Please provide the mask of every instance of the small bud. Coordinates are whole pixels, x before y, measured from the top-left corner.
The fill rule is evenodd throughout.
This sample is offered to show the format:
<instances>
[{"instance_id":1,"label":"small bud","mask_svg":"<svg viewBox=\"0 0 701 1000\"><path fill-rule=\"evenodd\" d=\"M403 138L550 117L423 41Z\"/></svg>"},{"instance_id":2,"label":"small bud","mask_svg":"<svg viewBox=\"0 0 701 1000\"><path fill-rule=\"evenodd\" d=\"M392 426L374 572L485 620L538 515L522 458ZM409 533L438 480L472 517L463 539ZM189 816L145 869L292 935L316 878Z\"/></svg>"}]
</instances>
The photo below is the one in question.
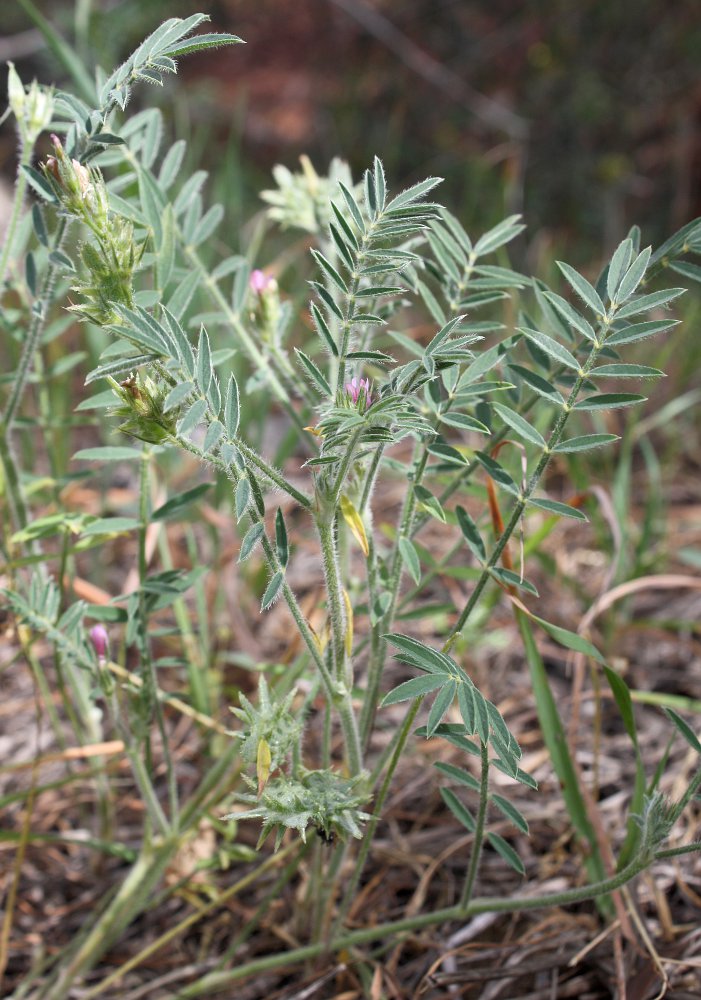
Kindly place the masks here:
<instances>
[{"instance_id":1,"label":"small bud","mask_svg":"<svg viewBox=\"0 0 701 1000\"><path fill-rule=\"evenodd\" d=\"M43 87L34 80L28 88L24 87L16 71L13 63L8 62L8 100L10 107L16 118L19 130L24 142L33 145L40 134L49 124L53 116L54 100L52 89Z\"/></svg>"},{"instance_id":2,"label":"small bud","mask_svg":"<svg viewBox=\"0 0 701 1000\"><path fill-rule=\"evenodd\" d=\"M100 624L97 624L91 628L89 633L91 641L99 659L104 661L108 648L108 634L104 626Z\"/></svg>"},{"instance_id":3,"label":"small bud","mask_svg":"<svg viewBox=\"0 0 701 1000\"><path fill-rule=\"evenodd\" d=\"M18 122L23 119L26 100L26 96L24 88L12 62L8 62L8 102L10 107Z\"/></svg>"}]
</instances>

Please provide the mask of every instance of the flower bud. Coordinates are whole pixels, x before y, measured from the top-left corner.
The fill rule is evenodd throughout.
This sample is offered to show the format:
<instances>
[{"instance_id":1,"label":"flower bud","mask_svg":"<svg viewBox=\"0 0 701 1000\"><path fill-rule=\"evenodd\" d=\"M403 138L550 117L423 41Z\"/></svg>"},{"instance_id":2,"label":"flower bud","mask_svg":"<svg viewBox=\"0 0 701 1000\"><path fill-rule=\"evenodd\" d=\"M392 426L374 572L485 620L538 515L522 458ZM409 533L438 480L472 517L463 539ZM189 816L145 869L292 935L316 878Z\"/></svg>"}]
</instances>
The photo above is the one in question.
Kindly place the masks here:
<instances>
[{"instance_id":1,"label":"flower bud","mask_svg":"<svg viewBox=\"0 0 701 1000\"><path fill-rule=\"evenodd\" d=\"M40 134L50 123L53 115L54 105L53 90L39 85L35 79L29 87L25 89L15 69L14 64L10 62L8 66L8 99L10 107L16 117L19 130L24 142L33 145Z\"/></svg>"},{"instance_id":2,"label":"flower bud","mask_svg":"<svg viewBox=\"0 0 701 1000\"><path fill-rule=\"evenodd\" d=\"M105 628L102 624L97 624L91 628L89 634L90 638L98 657L101 661L105 659L108 648L108 634Z\"/></svg>"}]
</instances>

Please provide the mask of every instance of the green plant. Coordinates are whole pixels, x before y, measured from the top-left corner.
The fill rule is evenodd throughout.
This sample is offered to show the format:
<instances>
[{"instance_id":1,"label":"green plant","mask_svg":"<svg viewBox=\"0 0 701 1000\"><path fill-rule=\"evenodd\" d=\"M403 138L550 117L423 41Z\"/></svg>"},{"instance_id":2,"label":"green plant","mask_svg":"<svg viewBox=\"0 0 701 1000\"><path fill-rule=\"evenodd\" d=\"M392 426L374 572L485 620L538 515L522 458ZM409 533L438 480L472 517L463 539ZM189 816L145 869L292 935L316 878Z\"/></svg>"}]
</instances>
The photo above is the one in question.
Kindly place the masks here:
<instances>
[{"instance_id":1,"label":"green plant","mask_svg":"<svg viewBox=\"0 0 701 1000\"><path fill-rule=\"evenodd\" d=\"M656 287L668 266L694 278L685 256L701 251L701 222L690 223L656 251L641 247L637 229L622 241L594 285L564 262L558 266L575 302L507 266L504 249L525 227L511 216L474 242L452 213L429 198L441 181L433 177L392 195L378 157L357 186L338 163L323 180L307 164L300 176L278 170L279 191L266 194L273 219L313 234L312 339L300 341L289 304L273 279L241 256L228 257L208 272L199 252L225 215L222 205L204 209L201 172L181 177L182 142L161 153L162 128L155 110L120 121L135 82L159 83L186 52L240 41L229 35L191 35L205 17L167 20L96 90L94 108L68 93L23 89L11 71L11 101L23 142L13 221L2 258L3 272L26 249L26 270L13 269L4 332L22 331L21 350L2 411L0 441L7 534L2 550L13 582L3 592L41 689L51 683L31 644L39 634L51 642L65 709L80 742L99 742L110 726L121 737L144 808L143 838L128 874L82 938L46 972L29 977L31 997L64 998L147 904L169 863L206 814L240 823L256 817L279 848L288 829L301 836L284 850L295 858L284 878L293 879L309 830L319 833L313 888L316 940L294 951L205 976L181 995L201 995L250 974L385 936L490 910L511 911L607 897L659 859L688 849L662 849L673 824L701 784L700 770L679 802L670 805L641 774L624 854L613 872L603 857L534 634L542 629L558 644L603 664L605 658L588 639L535 615L525 602L537 596L536 586L514 565L508 544L521 525L545 515L587 520L581 508L542 494L545 472L553 458L611 445L618 435L600 429L596 416L643 402L641 394L619 391L618 380L655 380L661 370L624 360L628 345L665 332L677 323L667 309L684 289ZM267 574L259 600L262 613L284 600L304 651L295 669L307 692L261 679L256 706L243 694L233 712L243 724L188 798L179 792L154 650L155 616L171 606L186 616L183 598L203 570L149 569L147 531L197 504L207 486L199 484L151 507L156 459L176 451L193 455L225 484L242 534L239 563L262 555ZM522 750L498 708L482 694L465 667L461 634L478 613L484 628L491 593L502 593L513 608L533 678L541 728L574 826L583 844L589 885L539 897L473 898L485 842L520 874L526 869L510 841L487 827L491 807L525 835L529 825L517 806L489 786L493 768L535 791L535 780L520 767ZM70 313L105 334L103 355L84 381L101 389L90 404L140 446L108 445L80 450L73 458L93 463L135 462L140 500L134 518L54 513L35 518L15 444L19 410L50 311L70 297ZM444 803L473 838L459 899L453 907L352 933L343 928L395 773L423 700L433 698L421 736L443 740L478 762L478 772L439 761L438 771L477 798L474 812L451 787L441 788ZM425 584L437 572L416 536L432 520L453 529L453 555L468 569L471 588L441 636L430 642L396 630L402 607L423 613ZM69 601L64 574L78 553L121 534L135 537L139 580L131 593L105 606ZM306 454L304 486L250 444L241 430L241 412L261 387L286 415ZM314 630L290 581L294 539L279 495L313 528L323 573L326 624ZM389 540L373 524L373 495L385 475L409 484ZM222 326L249 368L245 387L226 366L232 351L213 348L206 326ZM370 746L384 707L410 704L381 756ZM629 694L621 677L605 671L634 745L637 739ZM54 127L53 152L38 169L30 166L32 145L47 127ZM99 625L86 634L84 621L112 623L122 662L109 660ZM319 746L305 744L308 717L317 698L325 721ZM19 238L16 233L27 182L40 198ZM350 839L361 838L342 899L337 899ZM109 787L103 787L103 841L113 837ZM408 317L429 317L429 337L410 337ZM689 726L673 713L670 720L695 751L701 748ZM221 727L196 708L191 715L221 736ZM388 667L406 677L386 694ZM165 764L166 791L157 784L157 753ZM124 650L132 650L138 669L126 672ZM232 788L231 770L251 772ZM333 750L336 727L342 735L342 755ZM85 994L99 996L116 974ZM193 319L206 300L206 325ZM355 626L360 611L369 619L365 631ZM48 565L59 558L56 584ZM44 546L58 536L58 552Z\"/></svg>"}]
</instances>

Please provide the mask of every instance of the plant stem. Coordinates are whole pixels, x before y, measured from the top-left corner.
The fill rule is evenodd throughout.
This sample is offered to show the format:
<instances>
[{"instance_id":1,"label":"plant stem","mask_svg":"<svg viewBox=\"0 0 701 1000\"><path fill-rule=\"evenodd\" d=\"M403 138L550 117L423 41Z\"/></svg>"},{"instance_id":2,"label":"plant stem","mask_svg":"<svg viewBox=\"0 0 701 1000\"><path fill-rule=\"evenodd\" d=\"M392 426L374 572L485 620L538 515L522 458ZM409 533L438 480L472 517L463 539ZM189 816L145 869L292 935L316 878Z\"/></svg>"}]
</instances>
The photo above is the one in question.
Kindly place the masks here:
<instances>
[{"instance_id":1,"label":"plant stem","mask_svg":"<svg viewBox=\"0 0 701 1000\"><path fill-rule=\"evenodd\" d=\"M607 894L625 885L647 868L657 857L644 849L620 872L600 882L542 896L475 898L465 907L459 904L443 909L340 934L329 942L319 942L278 954L265 956L238 966L234 969L205 976L199 983L200 995L205 992L209 996L253 975L301 963L325 953L335 953L401 933L414 931L452 921L459 921L483 913L512 913L554 906L565 906Z\"/></svg>"},{"instance_id":2,"label":"plant stem","mask_svg":"<svg viewBox=\"0 0 701 1000\"><path fill-rule=\"evenodd\" d=\"M337 554L335 524L335 516L318 516L317 522L327 594L329 616L331 627L332 660L334 676L338 684L345 682L345 612Z\"/></svg>"},{"instance_id":3,"label":"plant stem","mask_svg":"<svg viewBox=\"0 0 701 1000\"><path fill-rule=\"evenodd\" d=\"M283 576L282 593L299 631L320 674L328 699L337 709L342 726L348 762L351 773L356 774L362 770L362 755L359 737L351 700L351 693L344 681L339 683L328 668L320 651L316 640L286 579ZM261 544L272 573L282 570L276 551L264 533L261 539ZM204 461L212 461L211 457L186 438L179 436L176 440L180 446L194 454ZM221 467L236 488L240 477L233 468L221 462ZM262 518L256 510L250 509L249 514L253 523L262 523Z\"/></svg>"},{"instance_id":4,"label":"plant stem","mask_svg":"<svg viewBox=\"0 0 701 1000\"><path fill-rule=\"evenodd\" d=\"M57 271L55 264L49 263L39 296L35 302L32 311L32 318L27 336L24 343L10 393L0 420L0 461L4 475L6 492L15 528L20 529L27 526L27 512L22 491L17 464L12 450L11 435L15 419L24 391L34 355L36 351L56 279ZM60 248L67 226L66 220L60 219L54 241L54 249Z\"/></svg>"},{"instance_id":5,"label":"plant stem","mask_svg":"<svg viewBox=\"0 0 701 1000\"><path fill-rule=\"evenodd\" d=\"M397 735L391 760L375 802L372 816L367 825L355 863L354 869L346 888L342 903L338 911L333 933L337 933L353 901L370 849L395 770L398 764L415 718L421 704L422 699L418 698L413 701Z\"/></svg>"},{"instance_id":6,"label":"plant stem","mask_svg":"<svg viewBox=\"0 0 701 1000\"><path fill-rule=\"evenodd\" d=\"M146 588L148 573L148 566L146 545L147 539L147 531L150 520L150 501L149 472L151 453L149 446L144 445L141 458L138 545L139 595L139 628L138 630L143 684L143 694L148 718L155 717L162 744L162 753L166 768L170 810L170 818L173 830L177 830L179 810L176 778L170 749L162 704L157 695L158 687L155 666L152 659L148 629L148 620L149 616L146 599ZM150 759L150 744L147 748L147 759Z\"/></svg>"},{"instance_id":7,"label":"plant stem","mask_svg":"<svg viewBox=\"0 0 701 1000\"><path fill-rule=\"evenodd\" d=\"M481 775L479 798L479 805L470 860L460 901L460 905L463 910L467 908L471 900L480 861L482 850L489 795L489 760L488 745L480 741Z\"/></svg>"}]
</instances>

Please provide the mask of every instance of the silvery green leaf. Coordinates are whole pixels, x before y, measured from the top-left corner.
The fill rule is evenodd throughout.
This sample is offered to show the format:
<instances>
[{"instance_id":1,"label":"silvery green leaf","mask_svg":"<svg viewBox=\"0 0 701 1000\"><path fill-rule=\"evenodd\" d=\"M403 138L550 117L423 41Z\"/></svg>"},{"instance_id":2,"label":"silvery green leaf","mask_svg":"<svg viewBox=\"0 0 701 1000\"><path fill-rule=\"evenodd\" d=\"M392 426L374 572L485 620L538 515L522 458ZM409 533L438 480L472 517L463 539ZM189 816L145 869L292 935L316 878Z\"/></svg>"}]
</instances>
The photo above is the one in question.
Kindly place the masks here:
<instances>
[{"instance_id":1,"label":"silvery green leaf","mask_svg":"<svg viewBox=\"0 0 701 1000\"><path fill-rule=\"evenodd\" d=\"M163 307L163 313L173 341L176 347L178 357L182 366L189 377L194 379L195 375L195 356L191 345L176 316L167 307Z\"/></svg>"},{"instance_id":2,"label":"silvery green leaf","mask_svg":"<svg viewBox=\"0 0 701 1000\"><path fill-rule=\"evenodd\" d=\"M168 47L163 54L173 57L179 57L186 54L216 48L223 45L238 44L245 44L241 38L232 34L224 33L207 33L198 35L189 40L179 42Z\"/></svg>"},{"instance_id":3,"label":"silvery green leaf","mask_svg":"<svg viewBox=\"0 0 701 1000\"><path fill-rule=\"evenodd\" d=\"M457 685L455 680L449 680L442 688L437 695L430 710L427 722L427 734L429 738L434 735L436 729L450 708L455 698Z\"/></svg>"},{"instance_id":4,"label":"silvery green leaf","mask_svg":"<svg viewBox=\"0 0 701 1000\"><path fill-rule=\"evenodd\" d=\"M613 255L608 268L607 279L607 293L611 301L613 301L622 277L629 266L633 255L633 246L630 239L625 239L619 245Z\"/></svg>"},{"instance_id":5,"label":"silvery green leaf","mask_svg":"<svg viewBox=\"0 0 701 1000\"><path fill-rule=\"evenodd\" d=\"M383 165L379 158L375 155L373 165L374 185L377 207L380 213L384 210L386 202L386 183Z\"/></svg>"},{"instance_id":6,"label":"silvery green leaf","mask_svg":"<svg viewBox=\"0 0 701 1000\"><path fill-rule=\"evenodd\" d=\"M454 665L452 660L446 655L414 638L398 633L388 633L384 637L389 643L397 647L410 662L431 673L449 674Z\"/></svg>"},{"instance_id":7,"label":"silvery green leaf","mask_svg":"<svg viewBox=\"0 0 701 1000\"><path fill-rule=\"evenodd\" d=\"M355 268L355 264L351 247L348 244L335 225L330 222L329 228L333 241L339 254L350 271L353 272Z\"/></svg>"},{"instance_id":8,"label":"silvery green leaf","mask_svg":"<svg viewBox=\"0 0 701 1000\"><path fill-rule=\"evenodd\" d=\"M545 448L546 444L545 440L537 430L515 411L504 405L496 402L491 405L506 424L514 430L519 436L541 448Z\"/></svg>"},{"instance_id":9,"label":"silvery green leaf","mask_svg":"<svg viewBox=\"0 0 701 1000\"><path fill-rule=\"evenodd\" d=\"M199 192L208 176L206 171L199 170L190 176L181 188L173 204L174 209L176 216L182 215L187 209L191 201Z\"/></svg>"},{"instance_id":10,"label":"silvery green leaf","mask_svg":"<svg viewBox=\"0 0 701 1000\"><path fill-rule=\"evenodd\" d=\"M486 551L484 543L476 524L470 515L461 505L456 506L456 513L459 527L469 547L480 563L486 562Z\"/></svg>"},{"instance_id":11,"label":"silvery green leaf","mask_svg":"<svg viewBox=\"0 0 701 1000\"><path fill-rule=\"evenodd\" d=\"M338 357L338 349L327 323L323 315L314 302L310 303L310 312L316 329L322 341L334 356Z\"/></svg>"},{"instance_id":12,"label":"silvery green leaf","mask_svg":"<svg viewBox=\"0 0 701 1000\"><path fill-rule=\"evenodd\" d=\"M606 339L606 346L616 346L634 342L658 334L678 325L679 321L674 319L669 319L665 320L650 321L626 326L616 330Z\"/></svg>"},{"instance_id":13,"label":"silvery green leaf","mask_svg":"<svg viewBox=\"0 0 701 1000\"><path fill-rule=\"evenodd\" d=\"M276 548L279 561L283 569L287 566L289 555L289 546L287 532L282 511L279 507L276 514Z\"/></svg>"},{"instance_id":14,"label":"silvery green leaf","mask_svg":"<svg viewBox=\"0 0 701 1000\"><path fill-rule=\"evenodd\" d=\"M224 413L224 420L228 436L233 439L237 436L240 417L240 403L238 385L233 374L231 372L227 389Z\"/></svg>"},{"instance_id":15,"label":"silvery green leaf","mask_svg":"<svg viewBox=\"0 0 701 1000\"><path fill-rule=\"evenodd\" d=\"M207 410L207 403L205 399L197 399L183 417L178 427L178 433L182 435L186 434L200 423L204 416Z\"/></svg>"},{"instance_id":16,"label":"silvery green leaf","mask_svg":"<svg viewBox=\"0 0 701 1000\"><path fill-rule=\"evenodd\" d=\"M664 377L664 372L659 369L652 367L634 364L607 364L591 369L588 374L590 378L595 379L599 376L614 377L618 378L625 377L645 378L658 377Z\"/></svg>"},{"instance_id":17,"label":"silvery green leaf","mask_svg":"<svg viewBox=\"0 0 701 1000\"><path fill-rule=\"evenodd\" d=\"M125 377L138 368L155 360L158 355L150 354L122 357L104 364L93 370L86 376L85 383L87 385L101 378L110 377L117 379L121 377ZM115 401L114 394L111 394L113 405Z\"/></svg>"},{"instance_id":18,"label":"silvery green leaf","mask_svg":"<svg viewBox=\"0 0 701 1000\"><path fill-rule=\"evenodd\" d=\"M311 253L319 267L325 272L340 291L344 294L348 294L348 286L340 274L327 258L318 250L312 248Z\"/></svg>"},{"instance_id":19,"label":"silvery green leaf","mask_svg":"<svg viewBox=\"0 0 701 1000\"><path fill-rule=\"evenodd\" d=\"M454 792L448 788L441 788L440 793L445 803L451 812L455 817L470 833L474 833L476 828L476 823L474 818L468 809L463 804Z\"/></svg>"},{"instance_id":20,"label":"silvery green leaf","mask_svg":"<svg viewBox=\"0 0 701 1000\"><path fill-rule=\"evenodd\" d=\"M213 367L211 359L211 352L208 334L203 325L200 330L197 351L197 358L196 381L202 393L206 396L213 374Z\"/></svg>"},{"instance_id":21,"label":"silvery green leaf","mask_svg":"<svg viewBox=\"0 0 701 1000\"><path fill-rule=\"evenodd\" d=\"M161 245L162 237L162 216L165 206L164 199L149 171L142 169L137 170L141 207L146 221L153 234L154 243L157 248Z\"/></svg>"},{"instance_id":22,"label":"silvery green leaf","mask_svg":"<svg viewBox=\"0 0 701 1000\"><path fill-rule=\"evenodd\" d=\"M465 317L462 315L458 315L446 323L433 337L425 349L425 354L429 355L435 352L441 344L443 344Z\"/></svg>"},{"instance_id":23,"label":"silvery green leaf","mask_svg":"<svg viewBox=\"0 0 701 1000\"><path fill-rule=\"evenodd\" d=\"M617 319L622 319L658 308L669 303L671 301L684 293L686 289L677 287L647 294L631 300L617 310L616 315Z\"/></svg>"},{"instance_id":24,"label":"silvery green leaf","mask_svg":"<svg viewBox=\"0 0 701 1000\"><path fill-rule=\"evenodd\" d=\"M415 677L399 685L387 694L382 701L382 706L385 707L403 701L423 696L443 686L450 681L450 675L433 673Z\"/></svg>"},{"instance_id":25,"label":"silvery green leaf","mask_svg":"<svg viewBox=\"0 0 701 1000\"><path fill-rule=\"evenodd\" d=\"M523 333L529 340L548 355L566 366L576 371L581 371L581 366L577 360L568 349L546 334L531 329L527 327L519 327L519 332Z\"/></svg>"},{"instance_id":26,"label":"silvery green leaf","mask_svg":"<svg viewBox=\"0 0 701 1000\"><path fill-rule=\"evenodd\" d=\"M270 581L263 596L261 603L261 610L267 610L273 604L277 597L283 583L284 575L281 571L277 571L273 576Z\"/></svg>"},{"instance_id":27,"label":"silvery green leaf","mask_svg":"<svg viewBox=\"0 0 701 1000\"><path fill-rule=\"evenodd\" d=\"M475 456L493 480L514 496L520 497L520 490L508 472L494 459L489 455L476 450Z\"/></svg>"},{"instance_id":28,"label":"silvery green leaf","mask_svg":"<svg viewBox=\"0 0 701 1000\"><path fill-rule=\"evenodd\" d=\"M417 586L421 578L421 568L418 554L415 547L409 538L401 536L398 542L398 546L402 561Z\"/></svg>"},{"instance_id":29,"label":"silvery green leaf","mask_svg":"<svg viewBox=\"0 0 701 1000\"><path fill-rule=\"evenodd\" d=\"M335 202L331 201L330 205L337 222L350 246L355 252L360 248L356 237L351 227L341 211L338 207Z\"/></svg>"},{"instance_id":30,"label":"silvery green leaf","mask_svg":"<svg viewBox=\"0 0 701 1000\"><path fill-rule=\"evenodd\" d=\"M582 316L562 297L550 291L544 291L544 296L551 304L567 323L593 343L596 338L593 329L586 319Z\"/></svg>"},{"instance_id":31,"label":"silvery green leaf","mask_svg":"<svg viewBox=\"0 0 701 1000\"><path fill-rule=\"evenodd\" d=\"M416 282L416 289L435 321L442 326L446 323L446 314L431 290L425 283L417 279Z\"/></svg>"},{"instance_id":32,"label":"silvery green leaf","mask_svg":"<svg viewBox=\"0 0 701 1000\"><path fill-rule=\"evenodd\" d=\"M670 263L671 269L680 274L696 282L701 282L701 267L689 262L677 262L679 261Z\"/></svg>"},{"instance_id":33,"label":"silvery green leaf","mask_svg":"<svg viewBox=\"0 0 701 1000\"><path fill-rule=\"evenodd\" d=\"M619 408L637 404L646 400L646 397L637 394L621 393L616 393L612 394L601 394L588 397L581 401L575 404L574 409L585 411L604 409Z\"/></svg>"},{"instance_id":34,"label":"silvery green leaf","mask_svg":"<svg viewBox=\"0 0 701 1000\"><path fill-rule=\"evenodd\" d=\"M522 832L527 835L529 831L528 822L520 811L508 800L496 793L492 793L490 799L503 815L508 819Z\"/></svg>"},{"instance_id":35,"label":"silvery green leaf","mask_svg":"<svg viewBox=\"0 0 701 1000\"><path fill-rule=\"evenodd\" d=\"M566 453L589 450L589 449L606 445L614 441L619 440L619 436L614 434L589 434L575 437L561 441L557 446L552 449L554 453Z\"/></svg>"},{"instance_id":36,"label":"silvery green leaf","mask_svg":"<svg viewBox=\"0 0 701 1000\"><path fill-rule=\"evenodd\" d=\"M240 520L246 510L250 500L251 492L250 484L248 479L244 477L240 479L236 488L235 495L235 508L237 520Z\"/></svg>"},{"instance_id":37,"label":"silvery green leaf","mask_svg":"<svg viewBox=\"0 0 701 1000\"><path fill-rule=\"evenodd\" d=\"M319 392L323 396L332 396L332 391L330 385L323 374L314 362L303 352L295 347L295 353L300 363L311 380Z\"/></svg>"},{"instance_id":38,"label":"silvery green leaf","mask_svg":"<svg viewBox=\"0 0 701 1000\"><path fill-rule=\"evenodd\" d=\"M119 303L113 303L113 308L125 322L126 326L115 326L109 327L113 332L132 343L139 348L166 357L170 354L169 336L151 316L138 306L136 312Z\"/></svg>"},{"instance_id":39,"label":"silvery green leaf","mask_svg":"<svg viewBox=\"0 0 701 1000\"><path fill-rule=\"evenodd\" d=\"M601 299L595 289L587 280L568 264L557 260L557 265L573 289L597 317L603 317L606 312L604 305Z\"/></svg>"},{"instance_id":40,"label":"silvery green leaf","mask_svg":"<svg viewBox=\"0 0 701 1000\"><path fill-rule=\"evenodd\" d=\"M338 305L333 298L329 291L321 284L315 281L308 282L327 307L330 313L333 313L339 320L343 321L344 317L343 313Z\"/></svg>"},{"instance_id":41,"label":"silvery green leaf","mask_svg":"<svg viewBox=\"0 0 701 1000\"><path fill-rule=\"evenodd\" d=\"M80 450L73 455L73 460L82 460L100 463L105 462L111 462L135 460L142 460L142 451L138 449L118 446L104 446L85 449Z\"/></svg>"},{"instance_id":42,"label":"silvery green leaf","mask_svg":"<svg viewBox=\"0 0 701 1000\"><path fill-rule=\"evenodd\" d=\"M217 446L222 437L225 433L224 427L220 421L214 420L209 426L206 433L203 445L203 451L210 454Z\"/></svg>"},{"instance_id":43,"label":"silvery green leaf","mask_svg":"<svg viewBox=\"0 0 701 1000\"><path fill-rule=\"evenodd\" d=\"M471 774L467 771L454 765L438 761L434 765L440 772L450 777L474 791L479 792L480 784L478 780ZM440 729L436 726L436 731L430 735L441 735ZM427 731L424 735L429 735Z\"/></svg>"},{"instance_id":44,"label":"silvery green leaf","mask_svg":"<svg viewBox=\"0 0 701 1000\"><path fill-rule=\"evenodd\" d=\"M167 303L167 307L175 318L180 319L184 314L191 301L194 294L202 279L201 275L196 269L188 272L178 285Z\"/></svg>"},{"instance_id":45,"label":"silvery green leaf","mask_svg":"<svg viewBox=\"0 0 701 1000\"><path fill-rule=\"evenodd\" d=\"M509 363L508 368L523 380L525 383L539 395L558 406L563 406L565 401L558 389L536 373L531 371L520 365Z\"/></svg>"},{"instance_id":46,"label":"silvery green leaf","mask_svg":"<svg viewBox=\"0 0 701 1000\"><path fill-rule=\"evenodd\" d=\"M482 434L489 434L490 430L483 422L475 418L465 414L449 411L439 415L442 423L463 430L472 431Z\"/></svg>"},{"instance_id":47,"label":"silvery green leaf","mask_svg":"<svg viewBox=\"0 0 701 1000\"><path fill-rule=\"evenodd\" d=\"M179 139L169 149L162 162L158 176L158 183L162 190L167 191L175 180L180 170L186 149L186 143L184 139Z\"/></svg>"},{"instance_id":48,"label":"silvery green leaf","mask_svg":"<svg viewBox=\"0 0 701 1000\"><path fill-rule=\"evenodd\" d=\"M163 405L163 411L167 412L181 405L195 389L194 383L188 381L175 386L168 394Z\"/></svg>"},{"instance_id":49,"label":"silvery green leaf","mask_svg":"<svg viewBox=\"0 0 701 1000\"><path fill-rule=\"evenodd\" d=\"M190 489L170 498L153 512L151 516L152 521L166 520L180 515L185 508L199 499L211 488L211 483L202 483Z\"/></svg>"},{"instance_id":50,"label":"silvery green leaf","mask_svg":"<svg viewBox=\"0 0 701 1000\"><path fill-rule=\"evenodd\" d=\"M616 292L616 303L623 303L633 294L643 278L647 269L651 254L651 247L647 247L638 255L624 275Z\"/></svg>"},{"instance_id":51,"label":"silvery green leaf","mask_svg":"<svg viewBox=\"0 0 701 1000\"><path fill-rule=\"evenodd\" d=\"M456 283L460 282L462 275L461 269L436 235L434 231L428 231L427 238L430 246L437 263L446 275Z\"/></svg>"},{"instance_id":52,"label":"silvery green leaf","mask_svg":"<svg viewBox=\"0 0 701 1000\"><path fill-rule=\"evenodd\" d=\"M241 544L238 562L244 562L251 553L256 544L262 536L264 532L264 526L262 522L257 522L248 530Z\"/></svg>"},{"instance_id":53,"label":"silvery green leaf","mask_svg":"<svg viewBox=\"0 0 701 1000\"><path fill-rule=\"evenodd\" d=\"M360 232L363 233L365 226L361 210L353 194L344 183L339 181L339 185L345 202L352 217Z\"/></svg>"},{"instance_id":54,"label":"silvery green leaf","mask_svg":"<svg viewBox=\"0 0 701 1000\"><path fill-rule=\"evenodd\" d=\"M530 498L529 505L535 506L548 512L560 516L564 516L579 520L586 521L588 520L586 516L582 511L567 504L547 498Z\"/></svg>"},{"instance_id":55,"label":"silvery green leaf","mask_svg":"<svg viewBox=\"0 0 701 1000\"><path fill-rule=\"evenodd\" d=\"M478 257L492 252L513 239L526 228L519 221L521 217L519 214L508 217L481 237L474 246L474 254Z\"/></svg>"},{"instance_id":56,"label":"silvery green leaf","mask_svg":"<svg viewBox=\"0 0 701 1000\"><path fill-rule=\"evenodd\" d=\"M21 170L25 175L31 187L47 201L51 204L57 204L57 198L51 186L44 176L38 171L32 167L22 163Z\"/></svg>"},{"instance_id":57,"label":"silvery green leaf","mask_svg":"<svg viewBox=\"0 0 701 1000\"><path fill-rule=\"evenodd\" d=\"M446 519L445 513L439 501L426 487L418 484L414 486L414 491L417 501L426 511L439 520L445 523Z\"/></svg>"},{"instance_id":58,"label":"silvery green leaf","mask_svg":"<svg viewBox=\"0 0 701 1000\"><path fill-rule=\"evenodd\" d=\"M493 577L507 588L510 587L522 590L535 596L539 596L537 588L531 583L520 575L509 569L501 567L493 567L490 572Z\"/></svg>"},{"instance_id":59,"label":"silvery green leaf","mask_svg":"<svg viewBox=\"0 0 701 1000\"><path fill-rule=\"evenodd\" d=\"M497 834L492 832L488 832L487 837L489 842L494 849L510 867L514 869L518 874L522 875L526 874L525 868L520 858L514 849L504 838Z\"/></svg>"},{"instance_id":60,"label":"silvery green leaf","mask_svg":"<svg viewBox=\"0 0 701 1000\"><path fill-rule=\"evenodd\" d=\"M221 407L221 393L219 383L215 372L213 372L208 391L207 392L207 398L212 414L219 415Z\"/></svg>"},{"instance_id":61,"label":"silvery green leaf","mask_svg":"<svg viewBox=\"0 0 701 1000\"><path fill-rule=\"evenodd\" d=\"M224 216L224 207L220 204L213 204L199 221L196 226L189 242L194 247L198 246L210 237L219 225Z\"/></svg>"},{"instance_id":62,"label":"silvery green leaf","mask_svg":"<svg viewBox=\"0 0 701 1000\"><path fill-rule=\"evenodd\" d=\"M385 209L386 213L396 213L415 203L421 199L444 180L438 177L430 177L418 183L407 189L398 195L387 204Z\"/></svg>"}]
</instances>

